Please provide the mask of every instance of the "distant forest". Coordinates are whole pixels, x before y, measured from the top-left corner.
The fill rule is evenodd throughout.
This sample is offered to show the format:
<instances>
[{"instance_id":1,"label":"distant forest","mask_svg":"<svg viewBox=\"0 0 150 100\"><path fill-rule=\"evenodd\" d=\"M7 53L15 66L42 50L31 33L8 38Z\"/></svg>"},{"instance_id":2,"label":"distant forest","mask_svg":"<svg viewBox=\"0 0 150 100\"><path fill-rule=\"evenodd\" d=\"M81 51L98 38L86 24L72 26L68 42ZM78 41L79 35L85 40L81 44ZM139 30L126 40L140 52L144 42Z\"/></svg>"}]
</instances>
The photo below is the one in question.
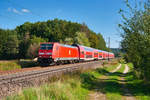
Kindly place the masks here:
<instances>
[{"instance_id":1,"label":"distant forest","mask_svg":"<svg viewBox=\"0 0 150 100\"><path fill-rule=\"evenodd\" d=\"M11 30L0 29L0 59L17 59L24 58L22 59L29 58L33 58L37 56L37 54L40 42L59 42L65 44L70 44L75 43L91 47L107 51L109 51L109 50L106 46L106 45L105 41L103 37L100 33L96 33L89 29L85 23L82 24L68 21L64 20L54 19L55 20L50 20L42 22L30 23L32 22L27 22L21 25L16 27L15 29Z\"/></svg>"}]
</instances>

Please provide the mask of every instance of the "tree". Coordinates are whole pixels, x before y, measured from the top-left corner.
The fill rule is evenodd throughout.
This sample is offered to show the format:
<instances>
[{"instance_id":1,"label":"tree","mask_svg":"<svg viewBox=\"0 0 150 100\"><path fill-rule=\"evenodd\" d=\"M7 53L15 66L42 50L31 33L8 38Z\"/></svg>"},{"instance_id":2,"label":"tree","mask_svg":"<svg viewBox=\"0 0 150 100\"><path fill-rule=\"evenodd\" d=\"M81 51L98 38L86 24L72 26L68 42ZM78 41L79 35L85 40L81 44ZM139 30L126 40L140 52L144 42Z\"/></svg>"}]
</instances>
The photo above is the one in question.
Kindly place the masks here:
<instances>
[{"instance_id":1,"label":"tree","mask_svg":"<svg viewBox=\"0 0 150 100\"><path fill-rule=\"evenodd\" d=\"M17 57L18 51L18 47L19 43L16 32L11 30L4 30L0 29L0 58L3 59L12 59Z\"/></svg>"},{"instance_id":2,"label":"tree","mask_svg":"<svg viewBox=\"0 0 150 100\"><path fill-rule=\"evenodd\" d=\"M77 32L77 38L76 36L77 42L78 44L90 47L90 43L85 33L83 32Z\"/></svg>"},{"instance_id":3,"label":"tree","mask_svg":"<svg viewBox=\"0 0 150 100\"><path fill-rule=\"evenodd\" d=\"M150 57L150 21L150 1L148 0L142 4L142 9L138 9L141 7L137 6L138 4L141 5L141 2L136 2L135 7L132 7L128 0L126 2L126 4L129 9L130 10L125 12L129 12L128 17L124 16L127 14L122 10L120 10L121 16L122 14L123 22L124 23L119 24L119 26L123 31L122 35L123 39L122 43L121 44L122 47L127 54L127 56L128 60L132 62L134 64L134 68L137 73L138 76L142 77L142 79L146 80L150 80L150 75L149 77L150 71L150 61L149 63Z\"/></svg>"},{"instance_id":4,"label":"tree","mask_svg":"<svg viewBox=\"0 0 150 100\"><path fill-rule=\"evenodd\" d=\"M106 43L103 37L100 33L97 34L99 42L98 43L98 49L102 50L106 50L107 52L108 48L106 47Z\"/></svg>"},{"instance_id":5,"label":"tree","mask_svg":"<svg viewBox=\"0 0 150 100\"><path fill-rule=\"evenodd\" d=\"M29 46L27 50L26 57L28 58L32 58L32 59L38 56L38 52L40 45L41 42L45 42L48 40L45 40L39 37L33 36L32 37L29 41Z\"/></svg>"},{"instance_id":6,"label":"tree","mask_svg":"<svg viewBox=\"0 0 150 100\"><path fill-rule=\"evenodd\" d=\"M26 58L28 56L26 56L28 48L29 48L30 44L30 34L31 33L27 32L23 34L25 35L21 36L23 38L21 39L20 37L19 50L19 56L18 54L19 58Z\"/></svg>"},{"instance_id":7,"label":"tree","mask_svg":"<svg viewBox=\"0 0 150 100\"><path fill-rule=\"evenodd\" d=\"M5 45L5 44L7 41L7 35L5 31L1 29L0 30L0 59L4 58L3 57L4 48L6 48Z\"/></svg>"},{"instance_id":8,"label":"tree","mask_svg":"<svg viewBox=\"0 0 150 100\"><path fill-rule=\"evenodd\" d=\"M6 54L7 54L8 58L17 58L18 52L20 51L18 50L19 43L16 32L13 32L13 31L12 32L11 31L8 32L7 30L7 33L9 33L8 35L8 40L7 40L6 47L8 48L6 49ZM9 33L10 32L10 33Z\"/></svg>"}]
</instances>

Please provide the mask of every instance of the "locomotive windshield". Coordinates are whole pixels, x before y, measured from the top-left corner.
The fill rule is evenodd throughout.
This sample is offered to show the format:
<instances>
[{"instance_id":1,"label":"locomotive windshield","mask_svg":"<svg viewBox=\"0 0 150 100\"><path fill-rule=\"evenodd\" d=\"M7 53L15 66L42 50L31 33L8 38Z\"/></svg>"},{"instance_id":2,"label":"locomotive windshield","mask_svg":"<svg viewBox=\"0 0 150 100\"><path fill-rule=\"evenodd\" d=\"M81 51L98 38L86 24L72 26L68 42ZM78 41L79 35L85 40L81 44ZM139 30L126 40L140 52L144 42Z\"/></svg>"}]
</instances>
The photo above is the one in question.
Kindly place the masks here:
<instances>
[{"instance_id":1,"label":"locomotive windshield","mask_svg":"<svg viewBox=\"0 0 150 100\"><path fill-rule=\"evenodd\" d=\"M40 49L43 50L52 50L53 46L53 44L41 44Z\"/></svg>"}]
</instances>

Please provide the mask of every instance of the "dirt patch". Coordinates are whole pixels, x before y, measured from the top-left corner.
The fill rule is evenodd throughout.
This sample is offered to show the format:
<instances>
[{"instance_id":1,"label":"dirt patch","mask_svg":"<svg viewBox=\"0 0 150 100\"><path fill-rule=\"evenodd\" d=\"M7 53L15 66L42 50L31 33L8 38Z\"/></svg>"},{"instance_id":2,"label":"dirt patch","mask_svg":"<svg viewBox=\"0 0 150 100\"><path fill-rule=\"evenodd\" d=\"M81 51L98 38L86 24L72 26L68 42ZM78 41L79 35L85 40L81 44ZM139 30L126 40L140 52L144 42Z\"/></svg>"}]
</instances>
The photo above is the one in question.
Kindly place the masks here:
<instances>
[{"instance_id":1,"label":"dirt patch","mask_svg":"<svg viewBox=\"0 0 150 100\"><path fill-rule=\"evenodd\" d=\"M125 71L124 69L123 74L126 74L129 70L129 68L126 64L125 66Z\"/></svg>"},{"instance_id":2,"label":"dirt patch","mask_svg":"<svg viewBox=\"0 0 150 100\"><path fill-rule=\"evenodd\" d=\"M89 96L90 96L89 100L106 100L106 98L105 94L104 94L100 92L97 91L99 90L95 90L95 91L90 93Z\"/></svg>"},{"instance_id":3,"label":"dirt patch","mask_svg":"<svg viewBox=\"0 0 150 100\"><path fill-rule=\"evenodd\" d=\"M100 89L95 89L94 91L90 92L89 96L89 100L107 100L106 97L107 96L103 93L98 90ZM102 79L108 79L108 77L106 76L102 76L98 78ZM101 85L103 84L99 84ZM102 87L104 86L100 86Z\"/></svg>"},{"instance_id":4,"label":"dirt patch","mask_svg":"<svg viewBox=\"0 0 150 100\"><path fill-rule=\"evenodd\" d=\"M117 68L110 72L113 73L117 71L121 68L121 63Z\"/></svg>"},{"instance_id":5,"label":"dirt patch","mask_svg":"<svg viewBox=\"0 0 150 100\"><path fill-rule=\"evenodd\" d=\"M119 82L123 84L122 86L123 96L124 94L123 99L124 100L136 100L134 96L132 96L132 95L128 89L125 84L126 84L125 79L126 78L122 77L119 79L123 81ZM128 74L129 69L130 68L126 65L125 64L125 68L123 72L124 76L125 76L127 72Z\"/></svg>"}]
</instances>

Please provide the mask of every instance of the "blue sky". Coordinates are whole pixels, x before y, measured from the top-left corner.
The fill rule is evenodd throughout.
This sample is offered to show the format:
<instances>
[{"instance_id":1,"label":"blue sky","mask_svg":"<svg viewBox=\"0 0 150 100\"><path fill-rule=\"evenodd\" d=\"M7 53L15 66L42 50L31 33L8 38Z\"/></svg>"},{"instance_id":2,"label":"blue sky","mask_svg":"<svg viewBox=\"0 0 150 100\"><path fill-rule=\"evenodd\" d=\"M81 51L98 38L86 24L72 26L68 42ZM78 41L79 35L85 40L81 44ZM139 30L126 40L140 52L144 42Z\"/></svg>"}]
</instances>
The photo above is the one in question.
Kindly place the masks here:
<instances>
[{"instance_id":1,"label":"blue sky","mask_svg":"<svg viewBox=\"0 0 150 100\"><path fill-rule=\"evenodd\" d=\"M104 36L105 40L109 41L107 39L109 36L111 40L111 47L115 48L120 46L118 41L120 41L121 40L118 26L117 26L121 21L121 17L118 13L119 9L125 7L124 0L0 0L0 28L9 29L13 29L18 25L20 25L27 21L32 22L41 21L45 21L49 19L59 18L60 19L64 19L70 21L82 23L85 22L91 30L98 33L99 32Z\"/></svg>"}]
</instances>

